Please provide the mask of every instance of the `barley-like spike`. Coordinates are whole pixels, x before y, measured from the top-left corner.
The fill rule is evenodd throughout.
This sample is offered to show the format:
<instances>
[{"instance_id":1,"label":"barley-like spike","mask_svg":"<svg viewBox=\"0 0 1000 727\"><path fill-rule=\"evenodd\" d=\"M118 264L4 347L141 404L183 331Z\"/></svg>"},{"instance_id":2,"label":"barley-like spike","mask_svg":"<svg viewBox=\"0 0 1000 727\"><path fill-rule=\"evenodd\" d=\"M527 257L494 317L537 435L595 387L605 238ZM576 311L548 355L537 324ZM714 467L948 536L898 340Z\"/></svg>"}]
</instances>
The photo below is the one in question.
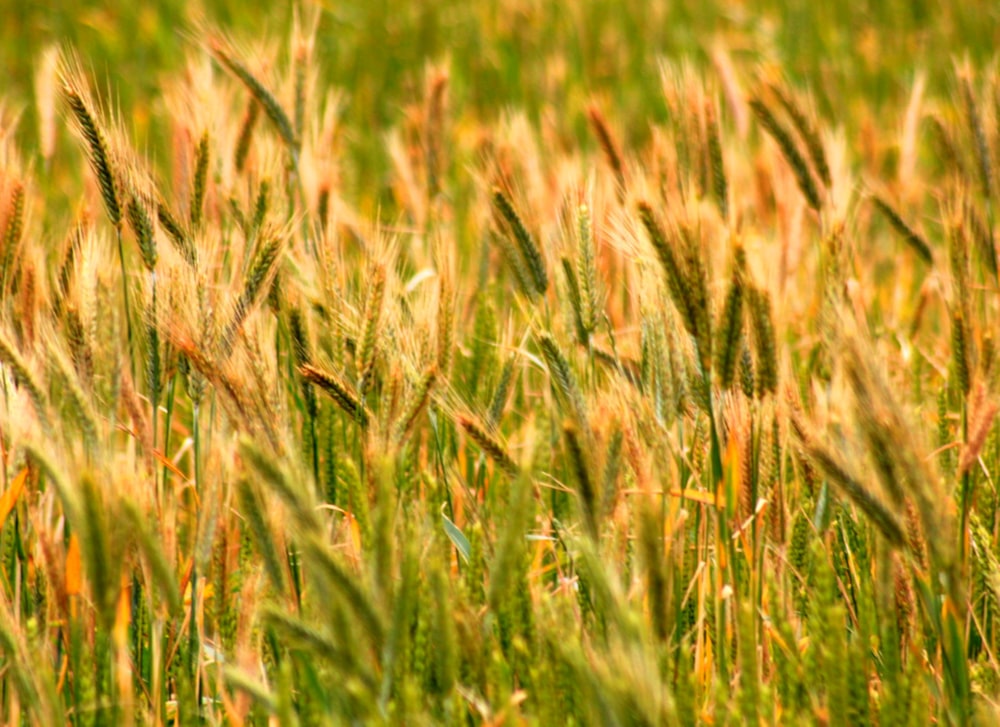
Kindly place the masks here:
<instances>
[{"instance_id":1,"label":"barley-like spike","mask_svg":"<svg viewBox=\"0 0 1000 727\"><path fill-rule=\"evenodd\" d=\"M554 339L548 332L538 335L538 342L549 370L550 375L556 383L558 390L578 423L582 425L587 424L585 401L581 390L568 362Z\"/></svg>"},{"instance_id":2,"label":"barley-like spike","mask_svg":"<svg viewBox=\"0 0 1000 727\"><path fill-rule=\"evenodd\" d=\"M49 358L53 367L66 388L67 399L76 413L84 436L85 443L91 448L96 444L98 431L98 419L89 399L80 385L79 376L58 348L51 348L49 352Z\"/></svg>"},{"instance_id":3,"label":"barley-like spike","mask_svg":"<svg viewBox=\"0 0 1000 727\"><path fill-rule=\"evenodd\" d=\"M581 295L575 271L573 265L567 257L563 256L561 259L561 263L566 281L566 287L573 316L574 326L578 342L584 345L588 343L589 335L583 323L583 317Z\"/></svg>"},{"instance_id":4,"label":"barley-like spike","mask_svg":"<svg viewBox=\"0 0 1000 727\"><path fill-rule=\"evenodd\" d=\"M414 423L427 404L437 376L437 367L432 363L421 377L408 398L396 427L396 439L401 440L408 436L412 429Z\"/></svg>"},{"instance_id":5,"label":"barley-like spike","mask_svg":"<svg viewBox=\"0 0 1000 727\"><path fill-rule=\"evenodd\" d=\"M728 187L721 144L720 131L715 104L709 100L705 101L705 116L708 150L712 175L713 192L721 215L724 220L728 218Z\"/></svg>"},{"instance_id":6,"label":"barley-like spike","mask_svg":"<svg viewBox=\"0 0 1000 727\"><path fill-rule=\"evenodd\" d=\"M640 326L640 362L639 366L640 382L639 390L646 392L654 392L657 387L657 371L660 364L662 346L659 345L659 329L648 316L643 316Z\"/></svg>"},{"instance_id":7,"label":"barley-like spike","mask_svg":"<svg viewBox=\"0 0 1000 727\"><path fill-rule=\"evenodd\" d=\"M952 351L956 377L962 394L968 397L971 387L971 376L970 353L968 345L969 339L969 333L964 319L961 313L957 310L952 313L951 321L952 345Z\"/></svg>"},{"instance_id":8,"label":"barley-like spike","mask_svg":"<svg viewBox=\"0 0 1000 727\"><path fill-rule=\"evenodd\" d=\"M252 308L258 301L266 283L272 279L280 262L282 246L279 238L271 237L258 250L249 267L241 294L235 304L232 318L221 335L220 344L221 351L226 357L232 351L236 335Z\"/></svg>"},{"instance_id":9,"label":"barley-like spike","mask_svg":"<svg viewBox=\"0 0 1000 727\"><path fill-rule=\"evenodd\" d=\"M302 366L310 362L311 358L305 330L305 323L303 319L301 311L297 308L292 308L289 314L289 326L293 344L292 349L295 362L297 366Z\"/></svg>"},{"instance_id":10,"label":"barley-like spike","mask_svg":"<svg viewBox=\"0 0 1000 727\"><path fill-rule=\"evenodd\" d=\"M500 469L514 479L518 476L520 469L501 442L473 417L459 413L457 420L459 425Z\"/></svg>"},{"instance_id":11,"label":"barley-like spike","mask_svg":"<svg viewBox=\"0 0 1000 727\"><path fill-rule=\"evenodd\" d=\"M949 227L948 232L950 271L958 310L968 319L970 300L970 269L969 241L964 221L959 215Z\"/></svg>"},{"instance_id":12,"label":"barley-like spike","mask_svg":"<svg viewBox=\"0 0 1000 727\"><path fill-rule=\"evenodd\" d=\"M311 364L306 364L299 367L299 371L306 380L320 388L329 395L340 408L345 411L352 420L357 421L362 428L367 426L369 417L367 409L358 396L349 386L333 373L319 369Z\"/></svg>"},{"instance_id":13,"label":"barley-like spike","mask_svg":"<svg viewBox=\"0 0 1000 727\"><path fill-rule=\"evenodd\" d=\"M576 424L571 420L565 420L563 427L570 461L577 480L579 500L587 533L591 538L596 540L598 536L597 517L597 496L590 475L590 467L586 459L584 444L580 440L580 434Z\"/></svg>"},{"instance_id":14,"label":"barley-like spike","mask_svg":"<svg viewBox=\"0 0 1000 727\"><path fill-rule=\"evenodd\" d=\"M255 98L251 96L242 120L234 152L234 164L237 172L241 173L244 169L249 152L254 129L258 119L261 106Z\"/></svg>"},{"instance_id":15,"label":"barley-like spike","mask_svg":"<svg viewBox=\"0 0 1000 727\"><path fill-rule=\"evenodd\" d=\"M849 497L879 530L890 544L896 547L902 547L906 542L906 537L902 526L888 508L869 491L836 457L831 451L821 444L816 443L797 414L793 414L791 418L792 429L803 448L804 453L826 476L831 483L835 485Z\"/></svg>"},{"instance_id":16,"label":"barley-like spike","mask_svg":"<svg viewBox=\"0 0 1000 727\"><path fill-rule=\"evenodd\" d=\"M80 250L84 233L84 228L82 223L76 225L69 239L59 271L53 303L53 308L56 318L61 318L63 314L72 279L76 268L75 264Z\"/></svg>"},{"instance_id":17,"label":"barley-like spike","mask_svg":"<svg viewBox=\"0 0 1000 727\"><path fill-rule=\"evenodd\" d=\"M305 328L305 323L299 308L292 308L289 314L289 325L292 342L292 350L296 368L306 365L311 361ZM315 420L318 412L316 394L312 386L303 378L301 382L301 389L306 408L306 412L311 420Z\"/></svg>"},{"instance_id":18,"label":"barley-like spike","mask_svg":"<svg viewBox=\"0 0 1000 727\"><path fill-rule=\"evenodd\" d=\"M292 152L297 156L299 145L299 141L296 136L293 125L281 105L273 94L235 55L233 50L228 43L218 38L214 38L209 40L209 47L212 53L222 66L228 70L242 82L260 105Z\"/></svg>"},{"instance_id":19,"label":"barley-like spike","mask_svg":"<svg viewBox=\"0 0 1000 727\"><path fill-rule=\"evenodd\" d=\"M855 399L855 408L862 428L868 438L885 441L893 463L913 500L925 531L936 535L928 540L933 565L941 570L944 585L957 608L962 608L961 584L956 579L956 549L952 534L955 519L939 506L944 496L939 479L928 467L924 459L914 445L912 433L890 386L879 371L859 340L848 336L841 347L847 365L846 369Z\"/></svg>"},{"instance_id":20,"label":"barley-like spike","mask_svg":"<svg viewBox=\"0 0 1000 727\"><path fill-rule=\"evenodd\" d=\"M62 90L81 134L88 147L90 164L98 180L108 217L115 228L121 228L122 215L117 186L111 163L107 140L93 107L81 73L75 60L66 60L61 72Z\"/></svg>"},{"instance_id":21,"label":"barley-like spike","mask_svg":"<svg viewBox=\"0 0 1000 727\"><path fill-rule=\"evenodd\" d=\"M627 381L638 389L642 389L642 377L641 364L634 359L618 357L613 353L597 346L591 346L590 350L595 359L599 363L606 367L615 371L624 377Z\"/></svg>"},{"instance_id":22,"label":"barley-like spike","mask_svg":"<svg viewBox=\"0 0 1000 727\"><path fill-rule=\"evenodd\" d=\"M4 333L0 332L0 363L6 364L16 376L17 381L28 393L38 418L47 433L51 428L48 411L48 400L42 385L37 379L33 370L17 350Z\"/></svg>"},{"instance_id":23,"label":"barley-like spike","mask_svg":"<svg viewBox=\"0 0 1000 727\"><path fill-rule=\"evenodd\" d=\"M197 250L188 234L182 227L165 202L160 200L156 205L157 218L161 226L166 232L173 245L189 265L194 266L197 260Z\"/></svg>"},{"instance_id":24,"label":"barley-like spike","mask_svg":"<svg viewBox=\"0 0 1000 727\"><path fill-rule=\"evenodd\" d=\"M743 393L748 399L752 398L755 390L755 379L752 356L749 345L744 338L741 347L741 352L739 365L738 369L740 377L740 386Z\"/></svg>"},{"instance_id":25,"label":"barley-like spike","mask_svg":"<svg viewBox=\"0 0 1000 727\"><path fill-rule=\"evenodd\" d=\"M692 230L682 227L680 232L683 244L685 279L685 295L691 302L690 306L694 316L694 324L692 330L692 336L696 344L698 361L706 386L710 383L709 378L712 361L713 340L711 333L712 324L708 283L708 273L701 243L695 236Z\"/></svg>"},{"instance_id":26,"label":"barley-like spike","mask_svg":"<svg viewBox=\"0 0 1000 727\"><path fill-rule=\"evenodd\" d=\"M158 257L155 243L153 222L145 205L138 197L135 192L130 192L126 209L127 217L137 241L143 263L148 271L154 271Z\"/></svg>"},{"instance_id":27,"label":"barley-like spike","mask_svg":"<svg viewBox=\"0 0 1000 727\"><path fill-rule=\"evenodd\" d=\"M2 272L0 272L0 280L3 284L3 290L7 290L7 283L23 231L25 194L24 186L21 180L16 180L12 191L2 242Z\"/></svg>"},{"instance_id":28,"label":"barley-like spike","mask_svg":"<svg viewBox=\"0 0 1000 727\"><path fill-rule=\"evenodd\" d=\"M758 98L754 97L750 101L751 108L757 116L766 132L773 138L795 175L799 187L810 206L816 211L820 211L822 205L820 197L811 173L807 164L788 132L775 117L767 106Z\"/></svg>"},{"instance_id":29,"label":"barley-like spike","mask_svg":"<svg viewBox=\"0 0 1000 727\"><path fill-rule=\"evenodd\" d=\"M257 196L255 200L253 217L249 228L254 231L259 230L265 219L268 210L270 199L270 179L264 178L260 183Z\"/></svg>"},{"instance_id":30,"label":"barley-like spike","mask_svg":"<svg viewBox=\"0 0 1000 727\"><path fill-rule=\"evenodd\" d=\"M587 110L588 119L604 155L615 176L618 187L619 196L623 196L626 183L624 162L618 145L602 112L596 105L591 105Z\"/></svg>"},{"instance_id":31,"label":"barley-like spike","mask_svg":"<svg viewBox=\"0 0 1000 727\"><path fill-rule=\"evenodd\" d=\"M768 84L770 88L788 115L805 145L817 175L826 187L830 188L832 184L832 178L826 156L819 134L805 112L796 101L792 94L779 84Z\"/></svg>"},{"instance_id":32,"label":"barley-like spike","mask_svg":"<svg viewBox=\"0 0 1000 727\"><path fill-rule=\"evenodd\" d=\"M992 278L996 280L1000 274L1000 263L998 259L992 227L987 224L972 201L966 199L965 210L965 218L970 229L970 234L980 258Z\"/></svg>"},{"instance_id":33,"label":"barley-like spike","mask_svg":"<svg viewBox=\"0 0 1000 727\"><path fill-rule=\"evenodd\" d=\"M544 296L548 286L548 278L543 257L537 245L518 214L508 196L499 188L493 188L493 204L496 211L505 223L527 265L535 291L539 295Z\"/></svg>"},{"instance_id":34,"label":"barley-like spike","mask_svg":"<svg viewBox=\"0 0 1000 727\"><path fill-rule=\"evenodd\" d=\"M18 265L11 285L11 294L18 294L16 312L20 319L20 337L24 346L31 346L35 340L34 334L37 308L35 280L36 278L34 265L30 263L23 266Z\"/></svg>"},{"instance_id":35,"label":"barley-like spike","mask_svg":"<svg viewBox=\"0 0 1000 727\"><path fill-rule=\"evenodd\" d=\"M74 367L83 382L89 387L92 383L94 364L94 358L93 353L89 345L79 311L74 306L70 305L65 308L64 320L66 341L69 347Z\"/></svg>"},{"instance_id":36,"label":"barley-like spike","mask_svg":"<svg viewBox=\"0 0 1000 727\"><path fill-rule=\"evenodd\" d=\"M497 244L514 275L514 280L518 290L529 299L534 299L537 295L536 290L526 263L517 248L506 235L499 233L491 233L490 238Z\"/></svg>"},{"instance_id":37,"label":"barley-like spike","mask_svg":"<svg viewBox=\"0 0 1000 727\"><path fill-rule=\"evenodd\" d=\"M599 288L595 254L595 242L590 207L586 204L581 204L577 210L578 250L577 273L580 291L582 324L585 331L592 334L598 325L599 297Z\"/></svg>"},{"instance_id":38,"label":"barley-like spike","mask_svg":"<svg viewBox=\"0 0 1000 727\"><path fill-rule=\"evenodd\" d=\"M498 425L508 398L510 388L514 374L515 355L511 354L505 361L495 390L492 398L487 417L487 422L491 430Z\"/></svg>"},{"instance_id":39,"label":"barley-like spike","mask_svg":"<svg viewBox=\"0 0 1000 727\"><path fill-rule=\"evenodd\" d=\"M929 245L917 232L907 224L893 207L881 196L873 195L872 200L874 204L900 236L904 239L923 261L929 265L933 265L933 254Z\"/></svg>"},{"instance_id":40,"label":"barley-like spike","mask_svg":"<svg viewBox=\"0 0 1000 727\"><path fill-rule=\"evenodd\" d=\"M455 304L450 277L444 272L440 278L437 318L437 370L446 377L450 371L453 355L455 333L454 330Z\"/></svg>"},{"instance_id":41,"label":"barley-like spike","mask_svg":"<svg viewBox=\"0 0 1000 727\"><path fill-rule=\"evenodd\" d=\"M696 303L691 295L691 289L688 283L686 273L672 243L668 241L649 204L643 201L638 204L639 215L651 242L665 272L670 295L679 312L688 332L695 340L699 340L698 331L699 314L696 309Z\"/></svg>"},{"instance_id":42,"label":"barley-like spike","mask_svg":"<svg viewBox=\"0 0 1000 727\"><path fill-rule=\"evenodd\" d=\"M331 191L328 183L323 182L319 189L317 203L317 216L321 231L325 232L329 221L329 212Z\"/></svg>"},{"instance_id":43,"label":"barley-like spike","mask_svg":"<svg viewBox=\"0 0 1000 727\"><path fill-rule=\"evenodd\" d=\"M770 296L767 290L750 287L750 310L753 336L757 358L755 370L758 396L777 391L778 373L777 351Z\"/></svg>"},{"instance_id":44,"label":"barley-like spike","mask_svg":"<svg viewBox=\"0 0 1000 727\"><path fill-rule=\"evenodd\" d=\"M202 135L196 148L195 159L195 168L189 216L191 229L197 230L201 224L207 184L209 163L210 156L208 131L206 130Z\"/></svg>"},{"instance_id":45,"label":"barley-like spike","mask_svg":"<svg viewBox=\"0 0 1000 727\"><path fill-rule=\"evenodd\" d=\"M978 460L983 450L988 435L1000 407L994 400L986 403L976 415L970 426L969 435L961 456L959 464L959 474L964 474L969 471Z\"/></svg>"},{"instance_id":46,"label":"barley-like spike","mask_svg":"<svg viewBox=\"0 0 1000 727\"><path fill-rule=\"evenodd\" d=\"M606 517L613 511L618 493L617 483L621 468L624 437L621 427L616 427L606 449L605 459L601 482L602 504L602 512Z\"/></svg>"},{"instance_id":47,"label":"barley-like spike","mask_svg":"<svg viewBox=\"0 0 1000 727\"><path fill-rule=\"evenodd\" d=\"M306 76L308 57L305 44L298 49L293 58L294 70L294 136L301 140L303 133L305 119L306 97Z\"/></svg>"},{"instance_id":48,"label":"barley-like spike","mask_svg":"<svg viewBox=\"0 0 1000 727\"><path fill-rule=\"evenodd\" d=\"M993 176L991 154L981 115L977 106L972 81L968 74L961 74L960 82L967 119L975 146L977 164L983 197L988 200L992 198Z\"/></svg>"},{"instance_id":49,"label":"barley-like spike","mask_svg":"<svg viewBox=\"0 0 1000 727\"><path fill-rule=\"evenodd\" d=\"M373 271L368 283L368 294L365 305L364 317L359 335L361 346L358 357L359 391L362 395L369 385L377 354L377 339L381 321L386 283L386 272L384 266L378 264Z\"/></svg>"},{"instance_id":50,"label":"barley-like spike","mask_svg":"<svg viewBox=\"0 0 1000 727\"><path fill-rule=\"evenodd\" d=\"M946 171L953 170L960 179L965 179L967 175L965 163L951 132L948 125L942 117L936 114L932 114L927 118L932 128L937 146L937 156L941 159Z\"/></svg>"},{"instance_id":51,"label":"barley-like spike","mask_svg":"<svg viewBox=\"0 0 1000 727\"><path fill-rule=\"evenodd\" d=\"M440 192L445 166L444 152L446 148L444 137L447 93L449 78L447 71L437 71L430 80L426 103L426 120L424 138L428 194L431 200L435 199Z\"/></svg>"},{"instance_id":52,"label":"barley-like spike","mask_svg":"<svg viewBox=\"0 0 1000 727\"><path fill-rule=\"evenodd\" d=\"M743 314L743 276L738 264L734 270L717 331L715 368L719 376L720 386L724 389L730 388L733 384L742 350Z\"/></svg>"}]
</instances>

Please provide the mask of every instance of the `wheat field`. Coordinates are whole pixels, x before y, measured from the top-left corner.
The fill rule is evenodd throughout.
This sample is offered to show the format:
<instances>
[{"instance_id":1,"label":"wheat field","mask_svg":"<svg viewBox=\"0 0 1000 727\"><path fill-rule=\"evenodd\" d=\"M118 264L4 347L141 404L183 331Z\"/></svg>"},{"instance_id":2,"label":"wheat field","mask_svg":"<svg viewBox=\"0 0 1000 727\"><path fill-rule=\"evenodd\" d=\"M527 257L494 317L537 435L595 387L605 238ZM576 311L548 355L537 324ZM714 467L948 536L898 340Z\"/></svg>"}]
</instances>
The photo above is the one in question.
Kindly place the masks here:
<instances>
[{"instance_id":1,"label":"wheat field","mask_svg":"<svg viewBox=\"0 0 1000 727\"><path fill-rule=\"evenodd\" d=\"M656 74L620 91L587 92L570 61L525 66L522 98L478 98L462 54L425 52L376 110L386 124L364 121L372 86L340 84L323 70L327 9L307 8L288 17L287 34L265 38L199 19L184 27L182 60L142 87L117 90L104 65L67 42L31 56L30 109L0 104L0 719L4 724L987 725L1000 722L1000 518L998 514L1000 269L993 207L1000 202L1000 72L947 36L966 18L958 8L942 19L939 66L909 71L886 98L878 73L859 74L852 103L832 104L849 73L827 86L723 33L690 55L648 55ZM499 7L501 35L536 11L513 0ZM550 15L522 36L571 43Z\"/></svg>"}]
</instances>

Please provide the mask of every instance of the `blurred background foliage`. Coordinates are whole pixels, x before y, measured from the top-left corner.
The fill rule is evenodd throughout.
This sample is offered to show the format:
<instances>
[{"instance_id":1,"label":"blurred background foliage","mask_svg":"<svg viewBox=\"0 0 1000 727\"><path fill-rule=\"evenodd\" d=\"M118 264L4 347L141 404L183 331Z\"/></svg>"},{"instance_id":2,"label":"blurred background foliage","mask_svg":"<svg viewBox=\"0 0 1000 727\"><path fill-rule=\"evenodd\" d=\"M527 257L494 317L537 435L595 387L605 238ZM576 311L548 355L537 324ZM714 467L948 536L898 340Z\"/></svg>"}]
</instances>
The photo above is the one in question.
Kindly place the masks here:
<instances>
[{"instance_id":1,"label":"blurred background foliage","mask_svg":"<svg viewBox=\"0 0 1000 727\"><path fill-rule=\"evenodd\" d=\"M712 0L593 0L577 3L554 3L541 0L326 0L322 4L316 52L322 87L332 86L345 91L344 128L352 130L344 144L359 179L378 180L387 170L382 133L400 120L404 105L418 97L426 62L451 59L450 101L458 117L489 122L509 107L524 110L534 122L543 122L573 145L594 145L585 117L586 102L595 98L612 111L626 145L641 145L648 137L650 124L665 117L658 66L661 58L685 58L709 66L713 47L722 40L738 67L777 63L815 94L819 111L836 123L864 125L866 115L842 112L847 104L877 115L902 108L917 69L926 70L931 92L951 82L954 61L968 56L976 67L991 63L1000 38L1000 3L989 0L857 0L837 2L802 0L739 2ZM46 46L57 43L75 47L105 82L116 105L129 111L127 121L140 148L148 148L155 158L165 152L167 130L156 127L150 105L156 102L162 79L182 66L199 19L224 28L238 37L261 37L274 28L289 28L295 3L245 3L237 0L116 2L32 2L1 0L0 66L7 70L3 96L22 113L18 132L22 148L30 148L37 135L32 84L34 66Z\"/></svg>"}]
</instances>

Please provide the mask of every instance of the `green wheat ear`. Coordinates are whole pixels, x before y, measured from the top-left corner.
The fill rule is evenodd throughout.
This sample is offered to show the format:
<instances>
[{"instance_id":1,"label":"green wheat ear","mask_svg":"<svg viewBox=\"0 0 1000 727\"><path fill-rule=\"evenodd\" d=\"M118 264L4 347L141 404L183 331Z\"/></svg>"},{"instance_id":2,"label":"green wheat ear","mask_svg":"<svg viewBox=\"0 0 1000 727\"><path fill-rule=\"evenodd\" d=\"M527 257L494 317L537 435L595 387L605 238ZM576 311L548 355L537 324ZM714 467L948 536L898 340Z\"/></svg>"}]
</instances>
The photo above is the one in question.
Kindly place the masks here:
<instances>
[{"instance_id":1,"label":"green wheat ear","mask_svg":"<svg viewBox=\"0 0 1000 727\"><path fill-rule=\"evenodd\" d=\"M588 536L596 540L598 536L597 516L598 512L598 496L591 474L592 467L584 448L586 443L581 440L580 432L572 420L567 420L563 426L563 432L575 476L578 489L577 493L584 522Z\"/></svg>"},{"instance_id":2,"label":"green wheat ear","mask_svg":"<svg viewBox=\"0 0 1000 727\"><path fill-rule=\"evenodd\" d=\"M695 344L703 391L707 390L712 360L712 343L707 273L701 251L691 231L680 226L672 230L669 240L648 202L642 201L638 205L639 216L665 273L668 291L690 337Z\"/></svg>"},{"instance_id":3,"label":"green wheat ear","mask_svg":"<svg viewBox=\"0 0 1000 727\"><path fill-rule=\"evenodd\" d=\"M348 415L351 420L355 421L363 428L367 426L369 419L369 413L358 394L354 392L350 386L334 373L319 368L310 364L305 364L299 367L299 371L305 380L316 386L329 395L340 408Z\"/></svg>"},{"instance_id":4,"label":"green wheat ear","mask_svg":"<svg viewBox=\"0 0 1000 727\"><path fill-rule=\"evenodd\" d=\"M67 56L62 59L60 73L63 95L70 110L77 130L87 146L89 163L98 180L102 197L109 220L115 228L120 228L122 221L122 208L115 171L111 164L109 147L106 133L102 125L78 61L74 56Z\"/></svg>"},{"instance_id":5,"label":"green wheat ear","mask_svg":"<svg viewBox=\"0 0 1000 727\"><path fill-rule=\"evenodd\" d=\"M745 254L741 246L736 252L736 258L720 321L716 330L715 367L722 388L727 389L733 385L737 371L738 362L742 353L744 290L745 264Z\"/></svg>"},{"instance_id":6,"label":"green wheat ear","mask_svg":"<svg viewBox=\"0 0 1000 727\"><path fill-rule=\"evenodd\" d=\"M253 133L259 117L261 105L252 94L241 122L233 155L235 168L239 172L243 172L249 155Z\"/></svg>"},{"instance_id":7,"label":"green wheat ear","mask_svg":"<svg viewBox=\"0 0 1000 727\"><path fill-rule=\"evenodd\" d=\"M520 472L520 468L508 452L504 444L476 419L471 416L460 414L457 418L457 423L497 466L512 478L516 478Z\"/></svg>"},{"instance_id":8,"label":"green wheat ear","mask_svg":"<svg viewBox=\"0 0 1000 727\"><path fill-rule=\"evenodd\" d=\"M548 278L543 257L534 239L527 229L524 223L507 194L499 188L494 188L492 195L493 206L498 216L513 239L521 256L525 262L533 284L534 292L539 296L544 296L548 286Z\"/></svg>"},{"instance_id":9,"label":"green wheat ear","mask_svg":"<svg viewBox=\"0 0 1000 727\"><path fill-rule=\"evenodd\" d=\"M364 315L359 333L359 339L361 345L358 355L358 389L362 396L369 385L375 363L377 351L377 340L383 310L386 282L386 271L384 266L378 264L373 271L367 283L368 295L365 302Z\"/></svg>"},{"instance_id":10,"label":"green wheat ear","mask_svg":"<svg viewBox=\"0 0 1000 727\"><path fill-rule=\"evenodd\" d=\"M782 84L772 83L767 85L774 94L792 122L797 132L804 143L817 175L828 190L832 184L832 178L825 151L818 132L805 111L800 105L791 91Z\"/></svg>"},{"instance_id":11,"label":"green wheat ear","mask_svg":"<svg viewBox=\"0 0 1000 727\"><path fill-rule=\"evenodd\" d=\"M722 151L718 114L714 102L706 100L704 108L707 133L708 152L712 176L712 187L717 206L723 219L728 219L729 213L729 190Z\"/></svg>"},{"instance_id":12,"label":"green wheat ear","mask_svg":"<svg viewBox=\"0 0 1000 727\"><path fill-rule=\"evenodd\" d=\"M894 229L907 243L926 264L933 264L934 260L931 248L924 238L905 222L895 208L881 196L873 195L872 201L876 208L889 222Z\"/></svg>"},{"instance_id":13,"label":"green wheat ear","mask_svg":"<svg viewBox=\"0 0 1000 727\"><path fill-rule=\"evenodd\" d=\"M820 211L822 204L819 193L809 167L787 129L779 122L770 109L760 98L755 97L750 100L750 107L757 117L767 134L773 138L795 175L800 190L813 210Z\"/></svg>"},{"instance_id":14,"label":"green wheat ear","mask_svg":"<svg viewBox=\"0 0 1000 727\"><path fill-rule=\"evenodd\" d=\"M586 426L587 418L585 399L574 374L565 356L553 336L547 332L538 335L538 342L550 374L563 401L579 425Z\"/></svg>"},{"instance_id":15,"label":"green wheat ear","mask_svg":"<svg viewBox=\"0 0 1000 727\"><path fill-rule=\"evenodd\" d=\"M251 72L237 54L231 44L221 37L212 37L208 39L208 48L219 63L236 77L244 85L264 111L290 150L297 155L299 144L292 122L275 96L259 78Z\"/></svg>"},{"instance_id":16,"label":"green wheat ear","mask_svg":"<svg viewBox=\"0 0 1000 727\"><path fill-rule=\"evenodd\" d=\"M207 185L210 156L209 141L209 135L206 130L199 140L195 153L195 169L189 215L191 228L196 230L201 226Z\"/></svg>"}]
</instances>

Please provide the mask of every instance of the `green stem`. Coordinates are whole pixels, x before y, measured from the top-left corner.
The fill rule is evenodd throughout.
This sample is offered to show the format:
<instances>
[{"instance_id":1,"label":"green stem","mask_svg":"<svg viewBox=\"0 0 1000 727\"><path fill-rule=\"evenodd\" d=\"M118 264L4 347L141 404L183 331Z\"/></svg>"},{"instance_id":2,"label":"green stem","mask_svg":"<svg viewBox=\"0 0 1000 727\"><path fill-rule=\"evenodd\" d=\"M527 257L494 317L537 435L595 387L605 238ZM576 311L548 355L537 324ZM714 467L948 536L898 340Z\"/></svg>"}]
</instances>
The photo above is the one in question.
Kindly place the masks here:
<instances>
[{"instance_id":1,"label":"green stem","mask_svg":"<svg viewBox=\"0 0 1000 727\"><path fill-rule=\"evenodd\" d=\"M188 647L189 667L192 679L197 679L197 665L199 658L199 650L197 620L198 579L197 562L196 558L192 560L191 587L191 599ZM199 419L200 409L199 403L194 402L192 412L193 465L195 500L199 500L200 492L201 474L200 470L201 450ZM194 531L196 540L201 518L200 507L196 506L195 527ZM196 696L200 688L196 681L195 686Z\"/></svg>"},{"instance_id":2,"label":"green stem","mask_svg":"<svg viewBox=\"0 0 1000 727\"><path fill-rule=\"evenodd\" d=\"M174 407L176 388L176 376L173 376L168 383L164 429L163 454L166 460L169 452L172 416ZM165 464L163 470L163 485L165 487L169 479L171 471Z\"/></svg>"},{"instance_id":3,"label":"green stem","mask_svg":"<svg viewBox=\"0 0 1000 727\"><path fill-rule=\"evenodd\" d=\"M156 326L156 273L154 269L150 273L151 294L150 309L151 320L148 329L148 371L150 391L152 423L152 445L155 452L158 439L158 426L159 414L158 410L160 391L159 383L160 373L158 360L159 352L159 341ZM161 482L157 481L155 468L154 471L154 488L157 493L157 504L162 506ZM164 458L166 452L164 447Z\"/></svg>"},{"instance_id":4,"label":"green stem","mask_svg":"<svg viewBox=\"0 0 1000 727\"><path fill-rule=\"evenodd\" d=\"M967 538L972 479L971 468L967 468L962 475L961 488L961 522L959 535L960 541L960 561L964 569L968 557L967 548ZM963 443L968 443L968 409L967 402L963 401L962 414Z\"/></svg>"},{"instance_id":5,"label":"green stem","mask_svg":"<svg viewBox=\"0 0 1000 727\"><path fill-rule=\"evenodd\" d=\"M731 493L727 492L726 503L720 507L717 500L717 564L722 562L721 555L725 552L729 572L720 566L718 572L717 587L720 594L727 578L732 581L733 599L739 591L736 574L736 548L730 536L728 521L731 509ZM706 387L710 430L710 440L713 492L717 493L724 480L721 447L714 412L714 406L709 373L702 384ZM728 682L728 656L727 641L725 637L725 616L724 603L718 595L715 609L716 627L716 647L719 672L723 682Z\"/></svg>"}]
</instances>

